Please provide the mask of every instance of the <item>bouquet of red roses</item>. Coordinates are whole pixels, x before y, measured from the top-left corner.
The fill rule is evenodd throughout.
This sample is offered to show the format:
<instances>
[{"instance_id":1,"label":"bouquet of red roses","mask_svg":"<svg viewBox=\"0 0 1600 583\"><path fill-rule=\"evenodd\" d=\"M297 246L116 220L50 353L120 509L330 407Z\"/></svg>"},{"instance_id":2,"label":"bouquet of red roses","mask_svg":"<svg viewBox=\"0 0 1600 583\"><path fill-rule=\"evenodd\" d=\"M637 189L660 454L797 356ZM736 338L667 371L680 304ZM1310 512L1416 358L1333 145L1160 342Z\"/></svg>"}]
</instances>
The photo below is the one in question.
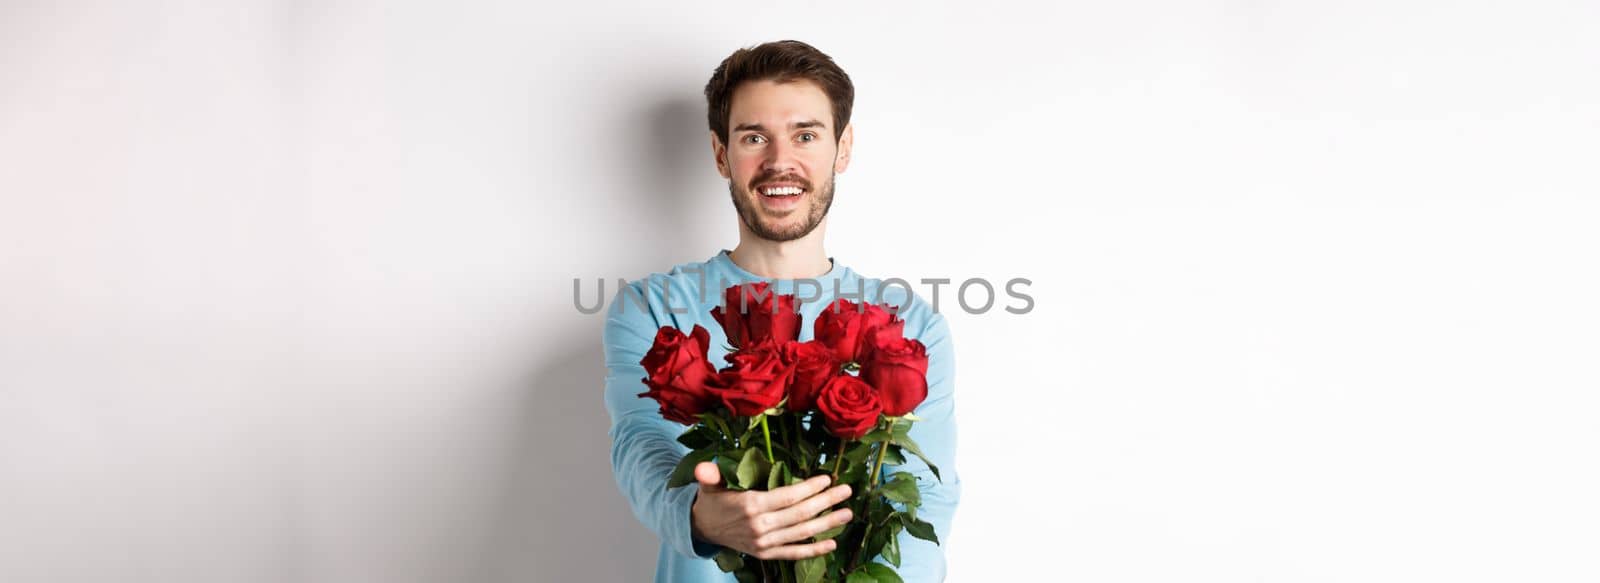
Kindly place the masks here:
<instances>
[{"instance_id":1,"label":"bouquet of red roses","mask_svg":"<svg viewBox=\"0 0 1600 583\"><path fill-rule=\"evenodd\" d=\"M814 340L797 342L802 323L794 295L772 295L764 281L727 288L723 305L710 311L728 338L727 366L716 370L708 359L709 332L697 324L688 335L671 326L662 327L641 363L648 376L642 382L650 389L638 396L656 399L664 418L692 426L677 439L690 449L669 478L668 488L691 484L696 464L714 461L729 490L771 490L827 472L836 484L850 484L853 497L844 503L854 516L850 522L810 538L811 542L835 538L835 551L800 561L763 560L728 549L716 555L717 565L743 582L771 580L802 583L901 582L893 568L872 561L881 555L891 565L900 566L899 532L937 543L933 526L915 516L921 500L916 475L902 471L884 480L883 465L905 465L908 453L922 459L938 479L938 471L907 433L917 418L910 413L927 397L927 351L920 341L904 337L904 322L883 307L840 299L826 307L814 322Z\"/></svg>"}]
</instances>

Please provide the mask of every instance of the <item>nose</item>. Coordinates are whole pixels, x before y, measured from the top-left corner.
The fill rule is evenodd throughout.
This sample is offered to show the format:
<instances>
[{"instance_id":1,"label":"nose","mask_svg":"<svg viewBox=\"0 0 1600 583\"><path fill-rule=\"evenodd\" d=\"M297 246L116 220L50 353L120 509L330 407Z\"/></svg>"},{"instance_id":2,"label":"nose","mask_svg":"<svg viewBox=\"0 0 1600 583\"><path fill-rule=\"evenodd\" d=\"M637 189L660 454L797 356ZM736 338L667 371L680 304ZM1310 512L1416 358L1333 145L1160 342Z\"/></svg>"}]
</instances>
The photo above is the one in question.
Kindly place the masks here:
<instances>
[{"instance_id":1,"label":"nose","mask_svg":"<svg viewBox=\"0 0 1600 583\"><path fill-rule=\"evenodd\" d=\"M793 173L798 167L795 157L795 147L780 140L774 140L771 146L766 149L766 155L762 161L762 170L770 174L781 175Z\"/></svg>"}]
</instances>

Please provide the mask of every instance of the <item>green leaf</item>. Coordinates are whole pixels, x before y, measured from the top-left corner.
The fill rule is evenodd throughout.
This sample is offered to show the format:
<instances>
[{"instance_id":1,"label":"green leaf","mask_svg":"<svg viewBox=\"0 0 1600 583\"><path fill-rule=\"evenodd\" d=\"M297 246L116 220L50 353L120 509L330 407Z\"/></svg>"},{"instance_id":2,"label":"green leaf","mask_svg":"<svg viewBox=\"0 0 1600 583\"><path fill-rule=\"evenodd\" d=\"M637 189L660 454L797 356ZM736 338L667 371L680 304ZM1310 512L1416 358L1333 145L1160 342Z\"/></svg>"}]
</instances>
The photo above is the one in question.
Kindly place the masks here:
<instances>
[{"instance_id":1,"label":"green leaf","mask_svg":"<svg viewBox=\"0 0 1600 583\"><path fill-rule=\"evenodd\" d=\"M869 562L873 557L879 556L889 539L888 533L881 529L875 529L870 534L862 551L861 557ZM876 577L877 573L871 573Z\"/></svg>"},{"instance_id":2,"label":"green leaf","mask_svg":"<svg viewBox=\"0 0 1600 583\"><path fill-rule=\"evenodd\" d=\"M674 469L667 484L667 488L676 488L695 482L694 469L700 463L714 459L716 451L708 449L699 451L694 451L685 455Z\"/></svg>"},{"instance_id":3,"label":"green leaf","mask_svg":"<svg viewBox=\"0 0 1600 583\"><path fill-rule=\"evenodd\" d=\"M901 452L901 447L896 445L889 445L884 457L884 463L891 465L905 465L906 459Z\"/></svg>"},{"instance_id":4,"label":"green leaf","mask_svg":"<svg viewBox=\"0 0 1600 583\"><path fill-rule=\"evenodd\" d=\"M754 446L746 449L736 469L735 475L737 483L741 489L749 490L754 484L760 468L761 455Z\"/></svg>"},{"instance_id":5,"label":"green leaf","mask_svg":"<svg viewBox=\"0 0 1600 583\"><path fill-rule=\"evenodd\" d=\"M882 524L888 519L890 515L896 512L892 506L882 502L882 497L875 497L871 500L869 500L866 514L869 522L873 524Z\"/></svg>"},{"instance_id":6,"label":"green leaf","mask_svg":"<svg viewBox=\"0 0 1600 583\"><path fill-rule=\"evenodd\" d=\"M719 414L709 412L700 414L698 417L706 426L717 434L720 438L725 439L733 437L733 434L726 422Z\"/></svg>"},{"instance_id":7,"label":"green leaf","mask_svg":"<svg viewBox=\"0 0 1600 583\"><path fill-rule=\"evenodd\" d=\"M744 490L737 483L737 469L739 460L729 455L718 455L716 461L725 487L735 490Z\"/></svg>"},{"instance_id":8,"label":"green leaf","mask_svg":"<svg viewBox=\"0 0 1600 583\"><path fill-rule=\"evenodd\" d=\"M703 426L696 426L682 433L677 439L678 442L693 450L698 450L714 444L713 437L709 434L709 430Z\"/></svg>"},{"instance_id":9,"label":"green leaf","mask_svg":"<svg viewBox=\"0 0 1600 583\"><path fill-rule=\"evenodd\" d=\"M852 572L847 576L845 583L878 583L878 580L863 569L859 569Z\"/></svg>"},{"instance_id":10,"label":"green leaf","mask_svg":"<svg viewBox=\"0 0 1600 583\"><path fill-rule=\"evenodd\" d=\"M903 579L891 568L885 565L877 563L868 563L862 568L873 576L878 583L904 583Z\"/></svg>"},{"instance_id":11,"label":"green leaf","mask_svg":"<svg viewBox=\"0 0 1600 583\"><path fill-rule=\"evenodd\" d=\"M886 441L889 437L888 431L884 428L877 428L867 433L857 440L858 442L866 444L875 443Z\"/></svg>"},{"instance_id":12,"label":"green leaf","mask_svg":"<svg viewBox=\"0 0 1600 583\"><path fill-rule=\"evenodd\" d=\"M869 444L862 443L858 443L847 447L844 459L847 464L862 464L873 451L873 447Z\"/></svg>"},{"instance_id":13,"label":"green leaf","mask_svg":"<svg viewBox=\"0 0 1600 583\"><path fill-rule=\"evenodd\" d=\"M929 468L937 480L942 483L942 478L936 465L931 462L925 454L921 451L920 447L915 441L908 437L896 439L897 444L906 450L911 452L923 461Z\"/></svg>"},{"instance_id":14,"label":"green leaf","mask_svg":"<svg viewBox=\"0 0 1600 583\"><path fill-rule=\"evenodd\" d=\"M785 461L779 460L773 465L768 474L767 485L767 490L774 490L783 485L783 477L786 473Z\"/></svg>"},{"instance_id":15,"label":"green leaf","mask_svg":"<svg viewBox=\"0 0 1600 583\"><path fill-rule=\"evenodd\" d=\"M740 553L732 549L724 548L713 558L721 571L726 572L732 572L742 567L744 563Z\"/></svg>"},{"instance_id":16,"label":"green leaf","mask_svg":"<svg viewBox=\"0 0 1600 583\"><path fill-rule=\"evenodd\" d=\"M938 540L933 527L930 523L918 519L908 518L909 522L905 522L906 532L917 538L929 541L938 544Z\"/></svg>"},{"instance_id":17,"label":"green leaf","mask_svg":"<svg viewBox=\"0 0 1600 583\"><path fill-rule=\"evenodd\" d=\"M790 460L796 459L793 453L778 442L776 436L774 436L774 443L771 445L774 453L774 461L780 458ZM765 441L758 442L764 447L765 445ZM798 464L790 464L797 467Z\"/></svg>"},{"instance_id":18,"label":"green leaf","mask_svg":"<svg viewBox=\"0 0 1600 583\"><path fill-rule=\"evenodd\" d=\"M819 583L826 571L826 555L819 555L798 561L794 564L797 583Z\"/></svg>"},{"instance_id":19,"label":"green leaf","mask_svg":"<svg viewBox=\"0 0 1600 583\"><path fill-rule=\"evenodd\" d=\"M734 572L735 577L738 583L765 583L762 579L761 575L756 572L756 567L748 565Z\"/></svg>"},{"instance_id":20,"label":"green leaf","mask_svg":"<svg viewBox=\"0 0 1600 583\"><path fill-rule=\"evenodd\" d=\"M816 446L804 439L801 439L797 446L798 452L802 460L814 460L818 458L818 452Z\"/></svg>"},{"instance_id":21,"label":"green leaf","mask_svg":"<svg viewBox=\"0 0 1600 583\"><path fill-rule=\"evenodd\" d=\"M920 492L914 475L902 472L898 472L887 482L879 488L879 493L893 501L911 505L920 504Z\"/></svg>"},{"instance_id":22,"label":"green leaf","mask_svg":"<svg viewBox=\"0 0 1600 583\"><path fill-rule=\"evenodd\" d=\"M859 463L846 463L844 468L841 471L837 483L857 484L865 480L868 469L865 464ZM865 488L853 487L853 490L857 492L864 492ZM846 458L846 462L850 461Z\"/></svg>"},{"instance_id":23,"label":"green leaf","mask_svg":"<svg viewBox=\"0 0 1600 583\"><path fill-rule=\"evenodd\" d=\"M898 537L894 536L894 531L890 530L890 535L886 544L883 549L882 556L889 562L898 568L901 563L901 558Z\"/></svg>"},{"instance_id":24,"label":"green leaf","mask_svg":"<svg viewBox=\"0 0 1600 583\"><path fill-rule=\"evenodd\" d=\"M865 443L874 443L886 441L891 441L897 444L908 435L911 427L911 423L898 423L893 427L892 435L887 426L881 426L867 433L859 441Z\"/></svg>"}]
</instances>

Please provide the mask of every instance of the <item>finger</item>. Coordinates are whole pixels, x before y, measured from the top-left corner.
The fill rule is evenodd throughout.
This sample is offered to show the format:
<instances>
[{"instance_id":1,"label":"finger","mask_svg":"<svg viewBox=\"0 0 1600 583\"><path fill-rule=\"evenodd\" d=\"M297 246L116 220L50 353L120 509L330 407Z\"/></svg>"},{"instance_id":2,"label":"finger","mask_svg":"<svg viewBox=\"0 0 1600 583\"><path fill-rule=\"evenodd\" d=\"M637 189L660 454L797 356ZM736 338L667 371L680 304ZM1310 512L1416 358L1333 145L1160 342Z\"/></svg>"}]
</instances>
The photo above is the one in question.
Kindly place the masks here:
<instances>
[{"instance_id":1,"label":"finger","mask_svg":"<svg viewBox=\"0 0 1600 583\"><path fill-rule=\"evenodd\" d=\"M853 516L852 510L846 508L758 537L755 542L758 548L763 547L783 545L787 543L804 540L830 529L849 522Z\"/></svg>"},{"instance_id":2,"label":"finger","mask_svg":"<svg viewBox=\"0 0 1600 583\"><path fill-rule=\"evenodd\" d=\"M807 499L785 509L774 511L770 514L769 524L775 529L779 529L802 522L813 517L839 503L849 499L851 492L849 484L842 484L816 494Z\"/></svg>"},{"instance_id":3,"label":"finger","mask_svg":"<svg viewBox=\"0 0 1600 583\"><path fill-rule=\"evenodd\" d=\"M759 558L765 560L800 560L826 554L836 549L836 542L830 539L813 543L781 546L754 554Z\"/></svg>"},{"instance_id":4,"label":"finger","mask_svg":"<svg viewBox=\"0 0 1600 583\"><path fill-rule=\"evenodd\" d=\"M709 462L702 462L697 464L694 470L694 475L702 490L710 491L720 489L721 478L720 471L715 463Z\"/></svg>"},{"instance_id":5,"label":"finger","mask_svg":"<svg viewBox=\"0 0 1600 583\"><path fill-rule=\"evenodd\" d=\"M832 479L829 475L825 474L811 478L799 483L770 490L758 498L757 505L757 511L767 511L783 509L812 496L826 488Z\"/></svg>"}]
</instances>

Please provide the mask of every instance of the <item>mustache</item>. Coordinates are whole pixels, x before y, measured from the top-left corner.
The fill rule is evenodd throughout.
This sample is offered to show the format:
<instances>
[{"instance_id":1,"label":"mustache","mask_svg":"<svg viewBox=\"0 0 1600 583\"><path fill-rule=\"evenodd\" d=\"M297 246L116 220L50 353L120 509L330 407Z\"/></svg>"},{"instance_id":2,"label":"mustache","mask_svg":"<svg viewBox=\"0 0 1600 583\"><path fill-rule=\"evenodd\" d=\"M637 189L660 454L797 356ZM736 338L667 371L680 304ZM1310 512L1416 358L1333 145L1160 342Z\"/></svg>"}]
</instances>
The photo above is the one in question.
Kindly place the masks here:
<instances>
[{"instance_id":1,"label":"mustache","mask_svg":"<svg viewBox=\"0 0 1600 583\"><path fill-rule=\"evenodd\" d=\"M751 181L747 188L753 192L757 185L770 182L790 182L799 184L807 191L813 190L810 182L797 176L787 175L782 176L770 175L763 175Z\"/></svg>"}]
</instances>

